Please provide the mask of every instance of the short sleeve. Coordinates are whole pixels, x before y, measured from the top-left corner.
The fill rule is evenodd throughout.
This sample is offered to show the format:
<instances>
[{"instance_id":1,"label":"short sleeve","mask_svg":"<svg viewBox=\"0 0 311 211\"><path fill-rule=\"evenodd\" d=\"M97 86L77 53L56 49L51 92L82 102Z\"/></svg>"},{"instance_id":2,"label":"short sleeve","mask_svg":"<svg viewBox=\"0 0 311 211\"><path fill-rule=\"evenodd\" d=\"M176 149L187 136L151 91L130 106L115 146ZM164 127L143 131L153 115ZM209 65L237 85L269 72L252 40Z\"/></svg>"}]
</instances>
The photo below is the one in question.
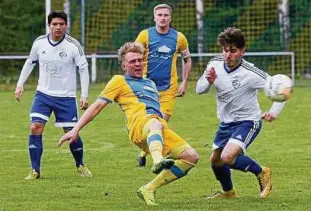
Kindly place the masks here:
<instances>
[{"instance_id":1,"label":"short sleeve","mask_svg":"<svg viewBox=\"0 0 311 211\"><path fill-rule=\"evenodd\" d=\"M116 75L109 81L103 90L100 94L98 98L107 101L108 103L112 103L113 101L117 101L117 100L121 94L122 90L122 88L125 83L124 77L120 75Z\"/></svg>"},{"instance_id":2,"label":"short sleeve","mask_svg":"<svg viewBox=\"0 0 311 211\"><path fill-rule=\"evenodd\" d=\"M179 51L182 55L183 58L189 57L190 55L190 54L187 38L180 32L178 32L178 39Z\"/></svg>"},{"instance_id":3,"label":"short sleeve","mask_svg":"<svg viewBox=\"0 0 311 211\"><path fill-rule=\"evenodd\" d=\"M136 42L138 42L144 45L144 47L147 47L148 45L148 31L146 30L142 30L144 31L141 31L135 41Z\"/></svg>"}]
</instances>

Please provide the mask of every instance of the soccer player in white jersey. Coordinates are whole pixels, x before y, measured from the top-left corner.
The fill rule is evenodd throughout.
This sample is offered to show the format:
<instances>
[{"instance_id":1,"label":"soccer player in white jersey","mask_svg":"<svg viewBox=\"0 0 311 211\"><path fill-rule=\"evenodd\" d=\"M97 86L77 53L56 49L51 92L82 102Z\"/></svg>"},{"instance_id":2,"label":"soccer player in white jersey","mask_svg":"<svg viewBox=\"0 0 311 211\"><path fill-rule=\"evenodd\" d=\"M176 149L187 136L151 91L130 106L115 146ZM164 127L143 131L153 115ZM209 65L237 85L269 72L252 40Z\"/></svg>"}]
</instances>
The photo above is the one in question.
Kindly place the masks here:
<instances>
[{"instance_id":1,"label":"soccer player in white jersey","mask_svg":"<svg viewBox=\"0 0 311 211\"><path fill-rule=\"evenodd\" d=\"M77 66L80 75L81 87L81 91L80 106L82 110L88 108L88 93L89 81L88 64L83 51L78 41L65 33L67 26L67 15L61 11L53 11L48 16L48 25L50 30L50 34L39 36L34 42L30 54L23 67L15 91L15 97L18 102L23 94L23 86L34 67L37 62L39 65L39 79L30 114L31 123L30 127L29 144L29 152L32 170L25 179L36 179L40 178L40 169L41 157L43 152L42 137L45 125L53 111L56 118L55 126L63 128L64 132L70 131L78 120L78 113L76 97L76 72ZM70 150L74 157L77 169L79 174L84 177L91 177L92 175L83 162L83 144L80 136L77 142L70 145Z\"/></svg>"},{"instance_id":2,"label":"soccer player in white jersey","mask_svg":"<svg viewBox=\"0 0 311 211\"><path fill-rule=\"evenodd\" d=\"M264 199L269 195L271 188L271 172L270 168L261 166L251 158L244 154L246 150L260 132L262 123L261 119L272 122L284 107L284 103L274 102L269 111L262 114L258 104L257 95L258 89L263 88L270 76L242 58L245 53L245 39L242 30L232 27L226 29L218 35L217 42L222 49L223 56L214 58L210 60L204 73L198 81L196 87L196 92L199 94L207 93L212 85L216 87L217 114L220 121L219 127L214 139L212 155L210 156L211 166L216 178L222 186L222 190L206 198L232 198L238 196L233 187L230 168L246 172L250 172L256 176L258 180L260 188L260 197Z\"/></svg>"}]
</instances>

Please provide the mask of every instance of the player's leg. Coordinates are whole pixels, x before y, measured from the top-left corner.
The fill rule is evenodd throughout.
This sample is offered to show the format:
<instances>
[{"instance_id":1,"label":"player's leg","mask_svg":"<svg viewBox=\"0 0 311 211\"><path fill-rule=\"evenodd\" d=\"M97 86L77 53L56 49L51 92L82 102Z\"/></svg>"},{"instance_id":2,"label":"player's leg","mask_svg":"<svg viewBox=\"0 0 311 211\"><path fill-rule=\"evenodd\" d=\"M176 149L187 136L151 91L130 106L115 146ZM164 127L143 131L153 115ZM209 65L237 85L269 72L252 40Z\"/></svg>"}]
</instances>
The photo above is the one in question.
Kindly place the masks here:
<instances>
[{"instance_id":1,"label":"player's leg","mask_svg":"<svg viewBox=\"0 0 311 211\"><path fill-rule=\"evenodd\" d=\"M144 126L142 130L143 136L148 138L146 138L146 140L149 151L151 156L153 160L152 172L156 174L157 174L164 168L169 168L174 162L174 160L164 158L162 154L163 148L163 136L162 132L163 128L163 124L157 119L155 118L151 118L153 119L148 120L146 124Z\"/></svg>"},{"instance_id":2,"label":"player's leg","mask_svg":"<svg viewBox=\"0 0 311 211\"><path fill-rule=\"evenodd\" d=\"M164 148L164 152L165 154L169 151L172 157L175 158L175 162L170 169L166 168L161 171L154 179L147 184L141 187L138 191L138 195L149 205L155 205L155 191L161 187L170 183L183 177L188 173L190 169L192 169L199 160L199 156L197 152L179 136L170 130L166 129L164 132L164 136L166 141Z\"/></svg>"},{"instance_id":3,"label":"player's leg","mask_svg":"<svg viewBox=\"0 0 311 211\"><path fill-rule=\"evenodd\" d=\"M168 90L169 91L161 92L160 95L160 108L162 112L163 118L166 122L168 122L172 114L173 109L175 102L175 96L174 94L175 92ZM137 166L140 167L144 167L146 166L147 154L143 151L141 151L137 157Z\"/></svg>"},{"instance_id":4,"label":"player's leg","mask_svg":"<svg viewBox=\"0 0 311 211\"><path fill-rule=\"evenodd\" d=\"M211 167L216 179L218 180L223 190L219 191L218 191L211 195L206 197L207 199L220 198L230 198L237 197L237 195L233 187L233 185L231 177L231 172L229 166L225 164L224 163L221 159L221 154L223 149L226 145L231 135L230 125L222 123L220 123L218 129L216 133L212 147L213 147L213 151L210 157L211 165Z\"/></svg>"},{"instance_id":5,"label":"player's leg","mask_svg":"<svg viewBox=\"0 0 311 211\"><path fill-rule=\"evenodd\" d=\"M259 133L261 129L261 121L244 121L237 126L222 153L221 157L222 161L228 165L232 168L245 172L250 172L254 174L258 178L260 189L260 194L262 198L266 198L269 194L271 189L271 170L266 167L262 167L254 160L244 154L249 145L253 142Z\"/></svg>"},{"instance_id":6,"label":"player's leg","mask_svg":"<svg viewBox=\"0 0 311 211\"><path fill-rule=\"evenodd\" d=\"M211 167L216 179L218 180L222 188L222 190L220 191L216 191L214 194L206 196L206 199L223 198L233 198L238 197L238 195L234 189L231 177L231 171L229 166L225 164L221 161L220 157L222 150L223 149L214 149L210 157L211 165Z\"/></svg>"},{"instance_id":7,"label":"player's leg","mask_svg":"<svg viewBox=\"0 0 311 211\"><path fill-rule=\"evenodd\" d=\"M55 98L55 102L53 106L56 119L55 126L58 127L63 127L63 129L65 133L71 130L78 120L79 116L78 113L76 98L71 97L68 97L64 98ZM80 136L79 136L77 140L69 145L69 148L73 156L78 173L83 177L92 177L92 174L84 164L83 159L84 152L83 149L83 142Z\"/></svg>"},{"instance_id":8,"label":"player's leg","mask_svg":"<svg viewBox=\"0 0 311 211\"><path fill-rule=\"evenodd\" d=\"M25 179L35 179L40 178L41 157L42 157L43 152L42 135L44 130L45 124L48 120L50 116L52 111L48 104L49 100L47 96L39 92L37 92L34 98L30 114L31 122L30 129L30 133L28 143L29 153L31 164L32 171L29 174Z\"/></svg>"}]
</instances>

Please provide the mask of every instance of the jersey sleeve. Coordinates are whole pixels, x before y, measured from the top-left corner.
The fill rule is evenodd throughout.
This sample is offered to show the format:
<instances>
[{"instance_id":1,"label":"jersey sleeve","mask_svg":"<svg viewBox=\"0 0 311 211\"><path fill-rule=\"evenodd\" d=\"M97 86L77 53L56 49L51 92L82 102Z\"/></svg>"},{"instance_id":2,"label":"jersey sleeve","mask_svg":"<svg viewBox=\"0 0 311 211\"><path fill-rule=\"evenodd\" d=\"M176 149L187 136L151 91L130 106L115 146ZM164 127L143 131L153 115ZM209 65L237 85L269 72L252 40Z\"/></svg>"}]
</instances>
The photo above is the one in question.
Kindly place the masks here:
<instances>
[{"instance_id":1,"label":"jersey sleeve","mask_svg":"<svg viewBox=\"0 0 311 211\"><path fill-rule=\"evenodd\" d=\"M144 31L141 31L135 41L136 42L138 42L144 45L145 48L148 47L148 34L147 30L142 30Z\"/></svg>"},{"instance_id":2,"label":"jersey sleeve","mask_svg":"<svg viewBox=\"0 0 311 211\"><path fill-rule=\"evenodd\" d=\"M190 56L189 46L188 43L187 38L180 32L178 32L178 39L179 51L184 59L185 58L186 58Z\"/></svg>"},{"instance_id":3,"label":"jersey sleeve","mask_svg":"<svg viewBox=\"0 0 311 211\"><path fill-rule=\"evenodd\" d=\"M88 63L85 56L84 52L79 42L75 40L73 43L73 48L74 46L73 53L73 57L75 65L78 67L79 75L80 75L81 89L81 97L88 97L89 81L90 80L89 78Z\"/></svg>"},{"instance_id":4,"label":"jersey sleeve","mask_svg":"<svg viewBox=\"0 0 311 211\"><path fill-rule=\"evenodd\" d=\"M251 79L253 87L256 89L264 88L264 87L266 83L269 79L270 77L267 73L260 69L255 66L252 66L251 71L251 75L252 79Z\"/></svg>"},{"instance_id":5,"label":"jersey sleeve","mask_svg":"<svg viewBox=\"0 0 311 211\"><path fill-rule=\"evenodd\" d=\"M38 63L39 59L37 51L38 44L39 43L35 41L32 46L29 56L25 62L23 67L21 71L21 73L19 79L17 83L17 87L18 86L22 87L31 73L36 63Z\"/></svg>"},{"instance_id":6,"label":"jersey sleeve","mask_svg":"<svg viewBox=\"0 0 311 211\"><path fill-rule=\"evenodd\" d=\"M252 88L257 89L264 88L265 85L268 80L269 80L270 76L264 71L255 66L254 64L246 61L247 60L242 59L242 63L241 66L247 70L249 71L249 75L250 79L249 80Z\"/></svg>"},{"instance_id":7,"label":"jersey sleeve","mask_svg":"<svg viewBox=\"0 0 311 211\"><path fill-rule=\"evenodd\" d=\"M116 75L109 81L103 90L98 97L98 99L101 99L107 101L108 103L112 103L113 101L117 101L117 100L121 94L123 85L124 85L124 77L120 76L121 75Z\"/></svg>"},{"instance_id":8,"label":"jersey sleeve","mask_svg":"<svg viewBox=\"0 0 311 211\"><path fill-rule=\"evenodd\" d=\"M74 56L73 54L75 65L80 69L84 69L88 67L88 63L85 56L84 52L80 44L78 43L80 42L74 42Z\"/></svg>"},{"instance_id":9,"label":"jersey sleeve","mask_svg":"<svg viewBox=\"0 0 311 211\"><path fill-rule=\"evenodd\" d=\"M36 42L34 42L30 52L29 57L28 59L31 60L32 63L35 64L33 63L38 63L39 58L38 55L37 51L38 43Z\"/></svg>"}]
</instances>

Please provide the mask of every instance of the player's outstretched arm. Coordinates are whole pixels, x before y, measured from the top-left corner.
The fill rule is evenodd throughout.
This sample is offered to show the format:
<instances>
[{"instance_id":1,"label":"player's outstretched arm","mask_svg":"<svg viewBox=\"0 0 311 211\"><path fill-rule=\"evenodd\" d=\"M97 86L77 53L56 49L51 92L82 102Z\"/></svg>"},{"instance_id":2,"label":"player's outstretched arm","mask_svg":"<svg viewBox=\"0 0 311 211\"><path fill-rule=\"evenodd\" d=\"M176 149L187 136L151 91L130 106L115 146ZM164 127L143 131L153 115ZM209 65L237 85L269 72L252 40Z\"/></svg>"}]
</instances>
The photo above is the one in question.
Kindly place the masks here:
<instances>
[{"instance_id":1,"label":"player's outstretched arm","mask_svg":"<svg viewBox=\"0 0 311 211\"><path fill-rule=\"evenodd\" d=\"M100 112L103 108L105 108L108 103L107 101L98 99L98 100L91 105L83 114L77 123L72 130L62 136L59 140L57 145L60 146L65 142L68 141L69 143L70 144L76 140L78 136L78 132L85 126L95 118Z\"/></svg>"},{"instance_id":2,"label":"player's outstretched arm","mask_svg":"<svg viewBox=\"0 0 311 211\"><path fill-rule=\"evenodd\" d=\"M282 110L284 108L285 104L285 102L273 102L273 103L269 111L268 112L264 112L262 116L262 119L269 122L272 122Z\"/></svg>"}]
</instances>

